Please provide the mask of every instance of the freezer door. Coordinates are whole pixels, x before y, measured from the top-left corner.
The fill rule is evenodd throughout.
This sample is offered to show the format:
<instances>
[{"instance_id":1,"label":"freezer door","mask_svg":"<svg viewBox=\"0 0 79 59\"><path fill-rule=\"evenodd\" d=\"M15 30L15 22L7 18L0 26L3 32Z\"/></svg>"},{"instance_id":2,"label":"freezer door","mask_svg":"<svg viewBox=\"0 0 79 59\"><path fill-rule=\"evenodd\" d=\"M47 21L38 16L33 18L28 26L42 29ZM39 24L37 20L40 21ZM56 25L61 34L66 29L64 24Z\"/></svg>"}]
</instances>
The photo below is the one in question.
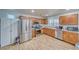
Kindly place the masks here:
<instances>
[{"instance_id":1,"label":"freezer door","mask_svg":"<svg viewBox=\"0 0 79 59\"><path fill-rule=\"evenodd\" d=\"M31 34L31 28L32 28L31 24L30 19L23 19L25 20L21 20L21 29L20 38L20 42L28 41L30 39L31 35L30 32Z\"/></svg>"}]
</instances>

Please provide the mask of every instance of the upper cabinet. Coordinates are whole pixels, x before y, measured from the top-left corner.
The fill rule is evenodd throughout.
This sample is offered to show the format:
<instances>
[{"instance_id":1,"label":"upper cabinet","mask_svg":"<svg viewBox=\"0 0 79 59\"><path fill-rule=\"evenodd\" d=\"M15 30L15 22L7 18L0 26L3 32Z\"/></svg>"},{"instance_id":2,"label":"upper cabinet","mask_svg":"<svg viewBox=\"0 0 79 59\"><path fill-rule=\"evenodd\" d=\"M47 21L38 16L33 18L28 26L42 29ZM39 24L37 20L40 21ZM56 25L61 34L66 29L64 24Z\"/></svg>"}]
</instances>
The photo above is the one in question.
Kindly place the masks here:
<instances>
[{"instance_id":1,"label":"upper cabinet","mask_svg":"<svg viewBox=\"0 0 79 59\"><path fill-rule=\"evenodd\" d=\"M44 24L48 24L48 20L46 19L40 19L41 22L39 23Z\"/></svg>"},{"instance_id":2,"label":"upper cabinet","mask_svg":"<svg viewBox=\"0 0 79 59\"><path fill-rule=\"evenodd\" d=\"M32 18L32 23L37 22L40 24L48 24L48 20L46 19L42 19L36 18Z\"/></svg>"},{"instance_id":3,"label":"upper cabinet","mask_svg":"<svg viewBox=\"0 0 79 59\"><path fill-rule=\"evenodd\" d=\"M39 22L39 19L37 18L32 18L32 23L37 22Z\"/></svg>"},{"instance_id":4,"label":"upper cabinet","mask_svg":"<svg viewBox=\"0 0 79 59\"><path fill-rule=\"evenodd\" d=\"M69 14L71 15L60 16L59 19L59 23L62 25L77 25L78 23L78 14Z\"/></svg>"}]
</instances>

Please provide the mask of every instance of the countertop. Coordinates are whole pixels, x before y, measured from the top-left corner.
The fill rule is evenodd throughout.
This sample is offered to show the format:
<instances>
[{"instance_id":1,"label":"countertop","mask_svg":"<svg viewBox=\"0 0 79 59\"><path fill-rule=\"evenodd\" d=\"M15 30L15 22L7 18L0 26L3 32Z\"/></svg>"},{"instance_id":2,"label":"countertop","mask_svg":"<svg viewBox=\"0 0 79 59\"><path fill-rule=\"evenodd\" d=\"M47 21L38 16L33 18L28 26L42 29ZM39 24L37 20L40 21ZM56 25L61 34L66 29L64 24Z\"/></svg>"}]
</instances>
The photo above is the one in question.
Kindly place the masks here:
<instances>
[{"instance_id":1,"label":"countertop","mask_svg":"<svg viewBox=\"0 0 79 59\"><path fill-rule=\"evenodd\" d=\"M43 27L41 28L48 28L57 30L60 30L54 27L48 26ZM70 31L63 29L62 30L62 31L66 31L70 32L77 33L79 34L79 32L75 31Z\"/></svg>"},{"instance_id":2,"label":"countertop","mask_svg":"<svg viewBox=\"0 0 79 59\"><path fill-rule=\"evenodd\" d=\"M42 29L38 29L32 28L32 30L40 30Z\"/></svg>"}]
</instances>

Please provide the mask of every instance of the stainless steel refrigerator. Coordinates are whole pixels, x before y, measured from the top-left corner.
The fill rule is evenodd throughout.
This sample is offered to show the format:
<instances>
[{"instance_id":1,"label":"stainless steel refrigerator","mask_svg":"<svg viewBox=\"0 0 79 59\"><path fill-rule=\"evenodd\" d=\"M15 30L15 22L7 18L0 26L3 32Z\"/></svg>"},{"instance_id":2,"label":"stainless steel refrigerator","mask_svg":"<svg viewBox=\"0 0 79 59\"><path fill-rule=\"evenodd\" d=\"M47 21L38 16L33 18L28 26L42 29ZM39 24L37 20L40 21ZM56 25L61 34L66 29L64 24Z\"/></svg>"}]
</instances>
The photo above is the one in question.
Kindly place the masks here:
<instances>
[{"instance_id":1,"label":"stainless steel refrigerator","mask_svg":"<svg viewBox=\"0 0 79 59\"><path fill-rule=\"evenodd\" d=\"M20 19L18 22L18 34L20 37L20 43L22 43L28 41L32 39L32 22L30 18L25 18L27 19Z\"/></svg>"}]
</instances>

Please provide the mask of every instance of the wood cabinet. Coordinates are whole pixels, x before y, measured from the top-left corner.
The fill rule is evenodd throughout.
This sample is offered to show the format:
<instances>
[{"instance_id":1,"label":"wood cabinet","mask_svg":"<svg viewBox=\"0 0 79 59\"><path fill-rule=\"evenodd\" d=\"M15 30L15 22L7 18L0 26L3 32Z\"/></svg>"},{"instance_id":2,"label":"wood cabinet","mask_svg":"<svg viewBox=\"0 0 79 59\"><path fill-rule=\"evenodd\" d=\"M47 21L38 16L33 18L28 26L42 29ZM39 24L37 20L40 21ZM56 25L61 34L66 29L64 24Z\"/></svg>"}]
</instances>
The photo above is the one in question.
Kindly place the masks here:
<instances>
[{"instance_id":1,"label":"wood cabinet","mask_svg":"<svg viewBox=\"0 0 79 59\"><path fill-rule=\"evenodd\" d=\"M77 43L78 41L78 35L79 34L75 33L70 32L69 35L70 33L69 37L69 41L73 44Z\"/></svg>"},{"instance_id":2,"label":"wood cabinet","mask_svg":"<svg viewBox=\"0 0 79 59\"><path fill-rule=\"evenodd\" d=\"M67 42L69 42L69 32L63 31L62 35L62 39Z\"/></svg>"},{"instance_id":3,"label":"wood cabinet","mask_svg":"<svg viewBox=\"0 0 79 59\"><path fill-rule=\"evenodd\" d=\"M74 44L76 44L78 41L78 33L69 32L65 31L64 30L62 35L64 36L62 36L64 41Z\"/></svg>"},{"instance_id":4,"label":"wood cabinet","mask_svg":"<svg viewBox=\"0 0 79 59\"><path fill-rule=\"evenodd\" d=\"M48 24L48 20L44 19L39 19L41 20L40 23L43 24Z\"/></svg>"},{"instance_id":5,"label":"wood cabinet","mask_svg":"<svg viewBox=\"0 0 79 59\"><path fill-rule=\"evenodd\" d=\"M59 19L59 23L62 25L77 25L78 23L78 14L70 14L72 15L60 16Z\"/></svg>"},{"instance_id":6,"label":"wood cabinet","mask_svg":"<svg viewBox=\"0 0 79 59\"><path fill-rule=\"evenodd\" d=\"M32 30L32 38L35 37L36 37L36 30Z\"/></svg>"},{"instance_id":7,"label":"wood cabinet","mask_svg":"<svg viewBox=\"0 0 79 59\"><path fill-rule=\"evenodd\" d=\"M48 35L52 37L55 37L55 29L43 28L42 31L42 33Z\"/></svg>"},{"instance_id":8,"label":"wood cabinet","mask_svg":"<svg viewBox=\"0 0 79 59\"><path fill-rule=\"evenodd\" d=\"M40 24L48 24L48 20L46 19L42 19L36 18L32 18L32 23L37 22Z\"/></svg>"},{"instance_id":9,"label":"wood cabinet","mask_svg":"<svg viewBox=\"0 0 79 59\"><path fill-rule=\"evenodd\" d=\"M32 18L32 23L37 22L39 23L40 22L38 18Z\"/></svg>"}]
</instances>

